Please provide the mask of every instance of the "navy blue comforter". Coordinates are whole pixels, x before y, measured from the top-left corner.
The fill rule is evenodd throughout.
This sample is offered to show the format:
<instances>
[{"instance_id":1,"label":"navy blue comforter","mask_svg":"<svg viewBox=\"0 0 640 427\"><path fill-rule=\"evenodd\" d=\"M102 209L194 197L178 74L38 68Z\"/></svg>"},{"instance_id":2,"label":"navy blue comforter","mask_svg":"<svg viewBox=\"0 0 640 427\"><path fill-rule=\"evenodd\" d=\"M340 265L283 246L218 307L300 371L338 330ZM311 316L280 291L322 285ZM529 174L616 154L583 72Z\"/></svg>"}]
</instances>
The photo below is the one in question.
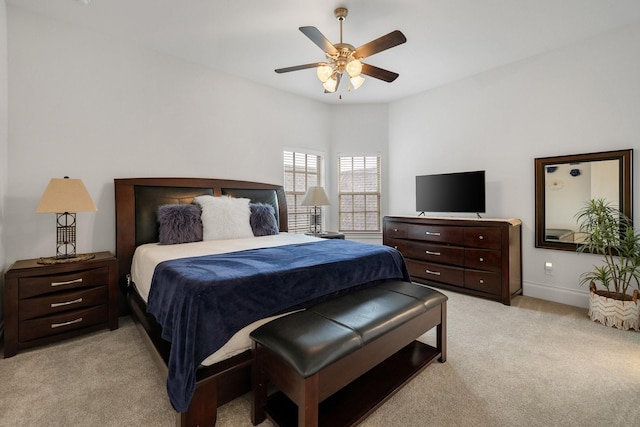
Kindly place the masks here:
<instances>
[{"instance_id":1,"label":"navy blue comforter","mask_svg":"<svg viewBox=\"0 0 640 427\"><path fill-rule=\"evenodd\" d=\"M411 280L402 256L397 250L385 246L359 243L351 241L327 239L323 241L166 261L156 267L152 281L146 310L154 316L163 329L162 337L172 343L168 366L167 392L174 409L180 412L186 411L195 389L196 370L202 361L225 344L240 329L259 319L315 303L347 289L359 288L386 280Z\"/></svg>"}]
</instances>

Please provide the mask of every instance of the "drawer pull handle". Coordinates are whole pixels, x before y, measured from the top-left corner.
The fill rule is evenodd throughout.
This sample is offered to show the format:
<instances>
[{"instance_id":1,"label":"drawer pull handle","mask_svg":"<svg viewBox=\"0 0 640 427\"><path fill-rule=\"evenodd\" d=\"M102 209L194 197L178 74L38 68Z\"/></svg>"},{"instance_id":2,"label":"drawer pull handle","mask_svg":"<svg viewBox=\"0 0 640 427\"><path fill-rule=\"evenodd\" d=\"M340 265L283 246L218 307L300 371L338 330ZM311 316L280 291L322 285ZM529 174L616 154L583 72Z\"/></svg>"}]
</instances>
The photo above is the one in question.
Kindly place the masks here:
<instances>
[{"instance_id":1,"label":"drawer pull handle","mask_svg":"<svg viewBox=\"0 0 640 427\"><path fill-rule=\"evenodd\" d=\"M484 284L484 280L480 279L479 282L480 284Z\"/></svg>"},{"instance_id":2,"label":"drawer pull handle","mask_svg":"<svg viewBox=\"0 0 640 427\"><path fill-rule=\"evenodd\" d=\"M480 259L479 257L479 261L482 262L485 260L481 257Z\"/></svg>"},{"instance_id":3,"label":"drawer pull handle","mask_svg":"<svg viewBox=\"0 0 640 427\"><path fill-rule=\"evenodd\" d=\"M424 271L428 274L439 276L441 275L441 273L436 271L432 271L427 269L427 270Z\"/></svg>"},{"instance_id":4,"label":"drawer pull handle","mask_svg":"<svg viewBox=\"0 0 640 427\"><path fill-rule=\"evenodd\" d=\"M71 321L60 323L55 324L51 324L51 327L52 329L70 325L73 324L79 323L83 321L83 319L82 317Z\"/></svg>"},{"instance_id":5,"label":"drawer pull handle","mask_svg":"<svg viewBox=\"0 0 640 427\"><path fill-rule=\"evenodd\" d=\"M395 227L393 231L395 232L398 232L398 229L396 228Z\"/></svg>"},{"instance_id":6,"label":"drawer pull handle","mask_svg":"<svg viewBox=\"0 0 640 427\"><path fill-rule=\"evenodd\" d=\"M485 239L484 238L484 236L480 235L479 238L481 240Z\"/></svg>"},{"instance_id":7,"label":"drawer pull handle","mask_svg":"<svg viewBox=\"0 0 640 427\"><path fill-rule=\"evenodd\" d=\"M442 254L439 252L435 252L427 250L424 252L428 255L440 256Z\"/></svg>"},{"instance_id":8,"label":"drawer pull handle","mask_svg":"<svg viewBox=\"0 0 640 427\"><path fill-rule=\"evenodd\" d=\"M394 250L395 248L397 251L398 247L399 246L394 246Z\"/></svg>"},{"instance_id":9,"label":"drawer pull handle","mask_svg":"<svg viewBox=\"0 0 640 427\"><path fill-rule=\"evenodd\" d=\"M432 232L426 231L425 234L428 235L436 236L440 236L442 234L439 232Z\"/></svg>"},{"instance_id":10,"label":"drawer pull handle","mask_svg":"<svg viewBox=\"0 0 640 427\"><path fill-rule=\"evenodd\" d=\"M57 307L69 305L74 304L80 303L84 300L81 298L76 299L71 301L62 302L58 303L53 303L51 304L51 308L55 308Z\"/></svg>"},{"instance_id":11,"label":"drawer pull handle","mask_svg":"<svg viewBox=\"0 0 640 427\"><path fill-rule=\"evenodd\" d=\"M82 277L77 279L67 281L59 282L51 282L51 287L54 287L68 285L78 283L82 283L83 281Z\"/></svg>"}]
</instances>

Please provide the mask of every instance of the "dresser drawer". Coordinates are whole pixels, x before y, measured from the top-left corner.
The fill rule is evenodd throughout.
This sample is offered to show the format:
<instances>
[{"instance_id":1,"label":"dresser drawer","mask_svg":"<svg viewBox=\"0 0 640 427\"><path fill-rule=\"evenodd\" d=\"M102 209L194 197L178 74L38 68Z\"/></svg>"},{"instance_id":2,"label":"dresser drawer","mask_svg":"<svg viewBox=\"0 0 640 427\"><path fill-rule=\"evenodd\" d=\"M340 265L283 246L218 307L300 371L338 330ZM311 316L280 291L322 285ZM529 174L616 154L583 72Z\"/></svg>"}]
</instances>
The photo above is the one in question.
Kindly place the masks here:
<instances>
[{"instance_id":1,"label":"dresser drawer","mask_svg":"<svg viewBox=\"0 0 640 427\"><path fill-rule=\"evenodd\" d=\"M21 299L49 293L56 292L85 287L91 287L101 285L106 285L109 277L108 272L108 267L102 267L61 274L56 274L44 276L25 277L19 279L19 298Z\"/></svg>"},{"instance_id":2,"label":"dresser drawer","mask_svg":"<svg viewBox=\"0 0 640 427\"><path fill-rule=\"evenodd\" d=\"M469 227L464 230L464 246L492 249L501 249L501 230L496 228L482 227Z\"/></svg>"},{"instance_id":3,"label":"dresser drawer","mask_svg":"<svg viewBox=\"0 0 640 427\"><path fill-rule=\"evenodd\" d=\"M409 224L407 232L409 239L437 242L442 242L455 245L461 245L464 240L464 231L462 227L430 225L423 225Z\"/></svg>"},{"instance_id":4,"label":"dresser drawer","mask_svg":"<svg viewBox=\"0 0 640 427\"><path fill-rule=\"evenodd\" d=\"M50 316L27 320L20 322L19 331L19 340L23 342L54 335L81 328L102 323L107 323L108 319L108 309L107 304L95 307L70 311Z\"/></svg>"},{"instance_id":5,"label":"dresser drawer","mask_svg":"<svg viewBox=\"0 0 640 427\"><path fill-rule=\"evenodd\" d=\"M108 291L107 286L100 286L98 287L61 292L38 297L20 300L19 305L19 319L23 320L35 318L41 316L51 315L65 311L71 310L103 304L108 299Z\"/></svg>"},{"instance_id":6,"label":"dresser drawer","mask_svg":"<svg viewBox=\"0 0 640 427\"><path fill-rule=\"evenodd\" d=\"M495 272L472 270L465 270L464 275L464 287L466 288L484 292L494 295L500 295L501 291L501 278L499 273Z\"/></svg>"},{"instance_id":7,"label":"dresser drawer","mask_svg":"<svg viewBox=\"0 0 640 427\"><path fill-rule=\"evenodd\" d=\"M412 258L427 262L433 263L454 265L461 266L464 264L464 248L455 246L440 245L431 243L413 242L413 244L407 247L403 253L406 258Z\"/></svg>"},{"instance_id":8,"label":"dresser drawer","mask_svg":"<svg viewBox=\"0 0 640 427\"><path fill-rule=\"evenodd\" d=\"M399 251L406 257L406 250L409 245L407 245L407 242L401 239L389 239L385 237L384 239L384 243L385 245L393 248L398 250Z\"/></svg>"},{"instance_id":9,"label":"dresser drawer","mask_svg":"<svg viewBox=\"0 0 640 427\"><path fill-rule=\"evenodd\" d=\"M467 268L482 270L486 270L498 272L501 271L502 261L501 252L498 250L476 249L464 249L464 266Z\"/></svg>"},{"instance_id":10,"label":"dresser drawer","mask_svg":"<svg viewBox=\"0 0 640 427\"><path fill-rule=\"evenodd\" d=\"M384 223L384 228L383 232L385 237L394 238L407 238L407 226L408 224L400 222L390 222L388 221Z\"/></svg>"},{"instance_id":11,"label":"dresser drawer","mask_svg":"<svg viewBox=\"0 0 640 427\"><path fill-rule=\"evenodd\" d=\"M464 283L464 269L432 263L426 263L408 259L406 262L409 272L411 276L443 283L462 287Z\"/></svg>"}]
</instances>

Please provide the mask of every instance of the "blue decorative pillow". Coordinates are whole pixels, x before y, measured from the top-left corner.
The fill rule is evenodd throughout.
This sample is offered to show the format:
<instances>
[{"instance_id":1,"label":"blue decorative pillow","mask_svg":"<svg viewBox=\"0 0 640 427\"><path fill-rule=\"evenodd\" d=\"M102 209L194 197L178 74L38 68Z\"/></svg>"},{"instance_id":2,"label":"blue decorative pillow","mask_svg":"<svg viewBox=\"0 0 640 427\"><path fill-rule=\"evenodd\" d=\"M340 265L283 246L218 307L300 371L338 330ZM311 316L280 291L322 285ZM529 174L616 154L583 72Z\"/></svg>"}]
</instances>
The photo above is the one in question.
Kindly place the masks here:
<instances>
[{"instance_id":1,"label":"blue decorative pillow","mask_svg":"<svg viewBox=\"0 0 640 427\"><path fill-rule=\"evenodd\" d=\"M203 240L203 229L201 217L201 207L195 204L171 204L159 206L157 213L157 218L159 225L159 244L175 244L199 241Z\"/></svg>"},{"instance_id":2,"label":"blue decorative pillow","mask_svg":"<svg viewBox=\"0 0 640 427\"><path fill-rule=\"evenodd\" d=\"M251 212L250 223L254 236L259 236L274 235L280 233L275 215L275 211L272 205L260 203L251 203L250 206Z\"/></svg>"}]
</instances>

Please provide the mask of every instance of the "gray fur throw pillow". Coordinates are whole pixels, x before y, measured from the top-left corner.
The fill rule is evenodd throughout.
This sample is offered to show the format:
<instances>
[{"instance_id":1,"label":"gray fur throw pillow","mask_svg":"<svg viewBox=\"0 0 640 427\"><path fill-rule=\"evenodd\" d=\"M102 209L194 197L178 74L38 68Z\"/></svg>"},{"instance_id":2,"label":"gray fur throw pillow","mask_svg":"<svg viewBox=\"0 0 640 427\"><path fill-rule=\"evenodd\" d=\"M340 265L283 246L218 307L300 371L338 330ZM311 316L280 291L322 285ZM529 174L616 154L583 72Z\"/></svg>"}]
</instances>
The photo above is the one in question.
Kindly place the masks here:
<instances>
[{"instance_id":1,"label":"gray fur throw pillow","mask_svg":"<svg viewBox=\"0 0 640 427\"><path fill-rule=\"evenodd\" d=\"M260 203L251 203L250 206L251 212L250 223L254 236L259 236L274 235L280 233L275 215L274 207L272 205Z\"/></svg>"},{"instance_id":2,"label":"gray fur throw pillow","mask_svg":"<svg viewBox=\"0 0 640 427\"><path fill-rule=\"evenodd\" d=\"M203 240L203 229L201 217L201 207L195 204L171 204L159 206L157 213L157 217L159 225L159 244L175 244L199 241Z\"/></svg>"}]
</instances>

